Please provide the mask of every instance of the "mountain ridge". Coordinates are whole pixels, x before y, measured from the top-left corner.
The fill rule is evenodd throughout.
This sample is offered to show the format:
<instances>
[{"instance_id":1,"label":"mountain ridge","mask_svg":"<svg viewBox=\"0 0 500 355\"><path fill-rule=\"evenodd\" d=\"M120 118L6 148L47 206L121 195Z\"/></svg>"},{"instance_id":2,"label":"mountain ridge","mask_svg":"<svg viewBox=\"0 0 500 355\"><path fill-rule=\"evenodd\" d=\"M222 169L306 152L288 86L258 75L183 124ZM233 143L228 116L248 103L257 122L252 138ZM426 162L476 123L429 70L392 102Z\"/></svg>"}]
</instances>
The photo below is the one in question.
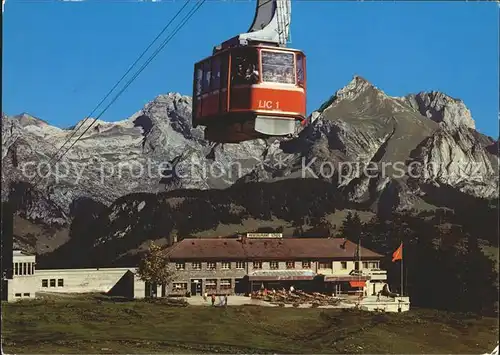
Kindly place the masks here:
<instances>
[{"instance_id":1,"label":"mountain ridge","mask_svg":"<svg viewBox=\"0 0 500 355\"><path fill-rule=\"evenodd\" d=\"M137 206L142 202L134 200L135 194L152 194L158 208L164 205L163 192L188 196L191 190L212 190L230 206L235 196L226 201L227 188L233 187L239 189L250 184L274 183L306 177L299 185L311 184L312 179L321 181L321 194L331 189L351 207L356 204L377 213L396 211L433 209L437 207L429 202L428 187L451 189L466 195L486 200L498 198L498 141L477 132L470 112L462 101L438 92L411 94L404 97L390 97L361 76L355 76L346 86L340 89L317 110L309 116L313 123L302 129L298 127L295 137L262 139L235 144L213 145L203 139L203 127L193 128L191 124L191 98L174 92L158 96L128 118L117 122L98 121L62 159L59 166L68 168L66 174L52 172L34 191L29 192L31 198L21 206L20 215L24 220L43 225L35 238L49 245L50 229L69 231L64 243L53 242L51 247L40 245L31 248L39 252L51 252L67 242L82 209L98 218L118 211L115 206L120 201ZM8 199L8 183L26 181L24 167L31 173L26 164L46 162L73 131L53 127L25 113L22 118L2 116L2 200ZM132 228L112 231L105 227L107 235L123 234L122 238L133 237ZM233 205L236 209L247 210L252 200L251 196ZM26 194L30 186L18 183L14 189L21 195ZM141 168L150 167L149 175L133 174ZM369 177L362 169L367 166L377 167ZM184 207L188 218L198 207ZM85 200L85 208L74 206ZM157 218L147 223L162 224ZM396 164L403 173L397 176ZM284 182L284 189L292 188ZM327 207L320 213L329 213Z\"/></svg>"}]
</instances>

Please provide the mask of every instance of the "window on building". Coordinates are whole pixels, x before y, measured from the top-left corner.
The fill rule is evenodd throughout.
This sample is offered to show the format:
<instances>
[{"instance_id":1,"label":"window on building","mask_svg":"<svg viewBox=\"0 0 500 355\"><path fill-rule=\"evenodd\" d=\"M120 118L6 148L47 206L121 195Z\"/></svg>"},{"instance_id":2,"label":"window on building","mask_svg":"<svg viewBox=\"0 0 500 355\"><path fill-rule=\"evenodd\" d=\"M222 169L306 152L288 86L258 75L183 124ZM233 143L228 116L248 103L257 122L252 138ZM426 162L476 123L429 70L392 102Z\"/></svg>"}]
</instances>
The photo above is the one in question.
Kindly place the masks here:
<instances>
[{"instance_id":1,"label":"window on building","mask_svg":"<svg viewBox=\"0 0 500 355\"><path fill-rule=\"evenodd\" d=\"M187 283L185 282L180 282L176 283L173 283L173 289L176 291L183 291L187 290Z\"/></svg>"},{"instance_id":2,"label":"window on building","mask_svg":"<svg viewBox=\"0 0 500 355\"><path fill-rule=\"evenodd\" d=\"M201 270L201 262L193 262L192 265L192 270Z\"/></svg>"},{"instance_id":3,"label":"window on building","mask_svg":"<svg viewBox=\"0 0 500 355\"><path fill-rule=\"evenodd\" d=\"M370 268L375 269L379 269L380 265L379 267L379 262L377 261L375 262L371 262L369 263L370 267Z\"/></svg>"},{"instance_id":4,"label":"window on building","mask_svg":"<svg viewBox=\"0 0 500 355\"><path fill-rule=\"evenodd\" d=\"M311 262L309 261L303 261L302 264L302 268L305 269L310 269L311 267Z\"/></svg>"},{"instance_id":5,"label":"window on building","mask_svg":"<svg viewBox=\"0 0 500 355\"><path fill-rule=\"evenodd\" d=\"M58 279L57 284L58 287L63 287L64 285L64 280L62 279Z\"/></svg>"},{"instance_id":6,"label":"window on building","mask_svg":"<svg viewBox=\"0 0 500 355\"><path fill-rule=\"evenodd\" d=\"M210 270L215 270L216 268L216 263L214 262L207 262L207 269Z\"/></svg>"},{"instance_id":7,"label":"window on building","mask_svg":"<svg viewBox=\"0 0 500 355\"><path fill-rule=\"evenodd\" d=\"M286 268L289 269L294 269L295 267L295 262L293 261L287 261L286 264Z\"/></svg>"},{"instance_id":8,"label":"window on building","mask_svg":"<svg viewBox=\"0 0 500 355\"><path fill-rule=\"evenodd\" d=\"M23 267L23 275L27 275L27 263L22 263Z\"/></svg>"},{"instance_id":9,"label":"window on building","mask_svg":"<svg viewBox=\"0 0 500 355\"><path fill-rule=\"evenodd\" d=\"M48 279L42 279L42 287L48 287Z\"/></svg>"},{"instance_id":10,"label":"window on building","mask_svg":"<svg viewBox=\"0 0 500 355\"><path fill-rule=\"evenodd\" d=\"M245 269L245 262L236 262L236 269Z\"/></svg>"},{"instance_id":11,"label":"window on building","mask_svg":"<svg viewBox=\"0 0 500 355\"><path fill-rule=\"evenodd\" d=\"M343 261L341 263L341 269L345 269L343 270L347 269L347 262Z\"/></svg>"},{"instance_id":12,"label":"window on building","mask_svg":"<svg viewBox=\"0 0 500 355\"><path fill-rule=\"evenodd\" d=\"M14 275L18 275L19 274L18 263L14 263Z\"/></svg>"},{"instance_id":13,"label":"window on building","mask_svg":"<svg viewBox=\"0 0 500 355\"><path fill-rule=\"evenodd\" d=\"M272 52L274 51L261 50L262 72L262 80L265 82L278 83L291 84L295 84L295 67L294 60L295 56L294 53Z\"/></svg>"},{"instance_id":14,"label":"window on building","mask_svg":"<svg viewBox=\"0 0 500 355\"><path fill-rule=\"evenodd\" d=\"M20 297L23 295L20 293L15 293L15 297Z\"/></svg>"},{"instance_id":15,"label":"window on building","mask_svg":"<svg viewBox=\"0 0 500 355\"><path fill-rule=\"evenodd\" d=\"M30 293L25 293L24 292L23 297L30 297Z\"/></svg>"},{"instance_id":16,"label":"window on building","mask_svg":"<svg viewBox=\"0 0 500 355\"><path fill-rule=\"evenodd\" d=\"M226 270L231 269L231 263L229 262L222 262L221 267L222 269Z\"/></svg>"},{"instance_id":17,"label":"window on building","mask_svg":"<svg viewBox=\"0 0 500 355\"><path fill-rule=\"evenodd\" d=\"M50 279L50 287L56 287L56 279Z\"/></svg>"},{"instance_id":18,"label":"window on building","mask_svg":"<svg viewBox=\"0 0 500 355\"><path fill-rule=\"evenodd\" d=\"M220 289L223 290L231 289L231 280L229 279L221 279L220 284Z\"/></svg>"},{"instance_id":19,"label":"window on building","mask_svg":"<svg viewBox=\"0 0 500 355\"><path fill-rule=\"evenodd\" d=\"M270 268L273 269L279 269L279 262L275 261L271 261L270 264Z\"/></svg>"},{"instance_id":20,"label":"window on building","mask_svg":"<svg viewBox=\"0 0 500 355\"><path fill-rule=\"evenodd\" d=\"M181 262L176 262L176 270L185 270L185 263Z\"/></svg>"},{"instance_id":21,"label":"window on building","mask_svg":"<svg viewBox=\"0 0 500 355\"><path fill-rule=\"evenodd\" d=\"M367 262L362 262L362 265L363 269L368 269L369 267L369 263Z\"/></svg>"},{"instance_id":22,"label":"window on building","mask_svg":"<svg viewBox=\"0 0 500 355\"><path fill-rule=\"evenodd\" d=\"M260 261L254 261L253 264L253 268L256 269L262 269L262 262Z\"/></svg>"},{"instance_id":23,"label":"window on building","mask_svg":"<svg viewBox=\"0 0 500 355\"><path fill-rule=\"evenodd\" d=\"M301 54L299 53L297 54L296 63L297 82L299 86L304 87L305 81L305 57Z\"/></svg>"},{"instance_id":24,"label":"window on building","mask_svg":"<svg viewBox=\"0 0 500 355\"><path fill-rule=\"evenodd\" d=\"M232 81L233 85L243 85L254 84L259 81L259 77L258 62L257 53L255 48L242 48L241 50L235 51L231 58L231 64Z\"/></svg>"},{"instance_id":25,"label":"window on building","mask_svg":"<svg viewBox=\"0 0 500 355\"><path fill-rule=\"evenodd\" d=\"M321 269L331 269L332 267L331 262L319 262L318 268Z\"/></svg>"},{"instance_id":26,"label":"window on building","mask_svg":"<svg viewBox=\"0 0 500 355\"><path fill-rule=\"evenodd\" d=\"M217 287L216 279L207 279L205 284L205 288L207 292L214 291L216 291Z\"/></svg>"}]
</instances>

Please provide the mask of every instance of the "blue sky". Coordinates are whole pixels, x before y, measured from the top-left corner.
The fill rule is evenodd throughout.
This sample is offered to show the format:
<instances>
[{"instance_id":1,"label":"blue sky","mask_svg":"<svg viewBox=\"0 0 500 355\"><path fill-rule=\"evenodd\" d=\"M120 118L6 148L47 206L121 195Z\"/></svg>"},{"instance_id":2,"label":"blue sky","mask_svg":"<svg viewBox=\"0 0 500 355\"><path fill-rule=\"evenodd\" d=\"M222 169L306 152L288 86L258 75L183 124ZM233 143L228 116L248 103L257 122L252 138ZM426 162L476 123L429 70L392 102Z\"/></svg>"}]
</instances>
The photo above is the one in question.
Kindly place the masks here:
<instances>
[{"instance_id":1,"label":"blue sky","mask_svg":"<svg viewBox=\"0 0 500 355\"><path fill-rule=\"evenodd\" d=\"M396 96L427 90L438 90L463 100L470 109L480 132L498 138L499 64L499 6L493 3L437 2L338 2L292 1L291 47L302 49L308 57L308 112L314 110L334 92L348 83L355 74L361 75L388 94ZM59 127L67 127L86 117L182 5L182 1L143 2L103 0L71 2L7 0L4 16L3 47L3 112L12 115L26 111ZM109 110L102 116L102 120L113 121L123 119L133 114L159 94L174 92L191 95L193 63L211 54L213 46L247 29L253 18L255 1L220 1L208 0Z\"/></svg>"}]
</instances>

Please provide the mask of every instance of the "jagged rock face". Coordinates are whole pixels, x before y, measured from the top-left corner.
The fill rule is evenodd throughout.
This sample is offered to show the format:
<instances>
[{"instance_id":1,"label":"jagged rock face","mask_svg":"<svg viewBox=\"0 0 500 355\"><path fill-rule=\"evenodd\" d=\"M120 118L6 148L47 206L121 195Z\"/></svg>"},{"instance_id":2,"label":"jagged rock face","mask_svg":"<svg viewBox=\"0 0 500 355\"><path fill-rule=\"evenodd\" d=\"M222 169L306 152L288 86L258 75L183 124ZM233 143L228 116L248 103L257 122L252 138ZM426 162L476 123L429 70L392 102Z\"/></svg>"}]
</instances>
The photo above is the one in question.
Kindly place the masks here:
<instances>
[{"instance_id":1,"label":"jagged rock face","mask_svg":"<svg viewBox=\"0 0 500 355\"><path fill-rule=\"evenodd\" d=\"M418 167L426 167L426 171L419 173L422 177L421 181L450 185L470 195L493 199L498 197L498 182L499 162L498 157L490 153L487 149L490 145L483 146L478 138L477 133L462 125L451 132L445 129L441 129L433 135L423 141L413 154L415 157L414 161L421 163ZM487 143L494 144L491 141Z\"/></svg>"},{"instance_id":2,"label":"jagged rock face","mask_svg":"<svg viewBox=\"0 0 500 355\"><path fill-rule=\"evenodd\" d=\"M351 83L340 90L316 114L315 124L305 129L295 141L282 143L282 148L288 153L281 153L281 159L293 162L282 174L297 178L301 170L301 176L325 178L342 186L352 201L361 202L377 201L383 195L397 197L397 208L406 209L418 206L419 194L418 184L441 184L453 186L460 191L479 197L494 198L498 196L498 157L491 153L493 141L470 128L471 123L463 118L471 117L462 102L434 92L432 101L420 101L419 111L415 109L408 100L388 96L361 77L355 77ZM267 173L253 174L253 181L268 181L274 178ZM434 113L430 118L420 114L421 110ZM332 174L332 167L338 171L344 169L342 175ZM452 116L454 111L459 117ZM426 97L423 93L417 97Z\"/></svg>"},{"instance_id":3,"label":"jagged rock face","mask_svg":"<svg viewBox=\"0 0 500 355\"><path fill-rule=\"evenodd\" d=\"M219 189L251 182L269 182L286 179L311 178L334 184L350 200L378 210L420 208L426 185L444 185L473 196L484 198L498 198L498 143L475 131L470 113L462 102L438 92L422 93L401 98L391 97L357 75L347 86L339 90L310 117L313 122L292 139L277 138L261 139L235 144L213 145L203 139L203 127L193 128L191 124L191 98L173 93L159 96L128 119L113 123L97 121L52 169L52 173L40 180L36 188L39 192L31 203L24 205L23 213L29 219L41 220L49 224L63 224L75 217L70 207L76 199L87 198L107 207L123 195L142 192L153 193L186 189ZM36 118L25 114L13 117L2 117L2 200L8 197L7 185L12 181L27 181L26 173L33 174L35 164L49 160L72 134L74 141L93 120L79 123L71 129L55 128Z\"/></svg>"},{"instance_id":4,"label":"jagged rock face","mask_svg":"<svg viewBox=\"0 0 500 355\"><path fill-rule=\"evenodd\" d=\"M475 123L472 118L471 113L462 101L448 96L442 93L432 91L434 92L421 92L415 95L408 95L405 99L412 107L423 115L439 123L442 123L450 128L467 127L475 129Z\"/></svg>"}]
</instances>

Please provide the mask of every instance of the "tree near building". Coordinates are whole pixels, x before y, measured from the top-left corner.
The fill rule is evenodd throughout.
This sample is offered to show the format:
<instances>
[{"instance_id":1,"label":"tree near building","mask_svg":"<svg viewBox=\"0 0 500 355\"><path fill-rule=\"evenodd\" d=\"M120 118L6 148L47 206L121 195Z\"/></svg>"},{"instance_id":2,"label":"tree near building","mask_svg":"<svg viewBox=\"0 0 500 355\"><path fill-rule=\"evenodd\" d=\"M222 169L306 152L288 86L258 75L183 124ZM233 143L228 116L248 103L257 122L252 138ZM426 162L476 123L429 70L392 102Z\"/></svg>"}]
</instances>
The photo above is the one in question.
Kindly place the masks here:
<instances>
[{"instance_id":1,"label":"tree near building","mask_svg":"<svg viewBox=\"0 0 500 355\"><path fill-rule=\"evenodd\" d=\"M139 278L149 284L149 294L153 295L153 297L156 297L156 290L158 285L162 285L162 296L164 296L166 287L176 278L176 271L169 262L169 260L162 247L152 242L150 245L149 249L141 260L137 269L137 274Z\"/></svg>"},{"instance_id":2,"label":"tree near building","mask_svg":"<svg viewBox=\"0 0 500 355\"><path fill-rule=\"evenodd\" d=\"M354 213L354 214L349 211L340 228L340 232L341 236L352 241L357 242L359 239L363 230L363 225L357 212Z\"/></svg>"}]
</instances>

